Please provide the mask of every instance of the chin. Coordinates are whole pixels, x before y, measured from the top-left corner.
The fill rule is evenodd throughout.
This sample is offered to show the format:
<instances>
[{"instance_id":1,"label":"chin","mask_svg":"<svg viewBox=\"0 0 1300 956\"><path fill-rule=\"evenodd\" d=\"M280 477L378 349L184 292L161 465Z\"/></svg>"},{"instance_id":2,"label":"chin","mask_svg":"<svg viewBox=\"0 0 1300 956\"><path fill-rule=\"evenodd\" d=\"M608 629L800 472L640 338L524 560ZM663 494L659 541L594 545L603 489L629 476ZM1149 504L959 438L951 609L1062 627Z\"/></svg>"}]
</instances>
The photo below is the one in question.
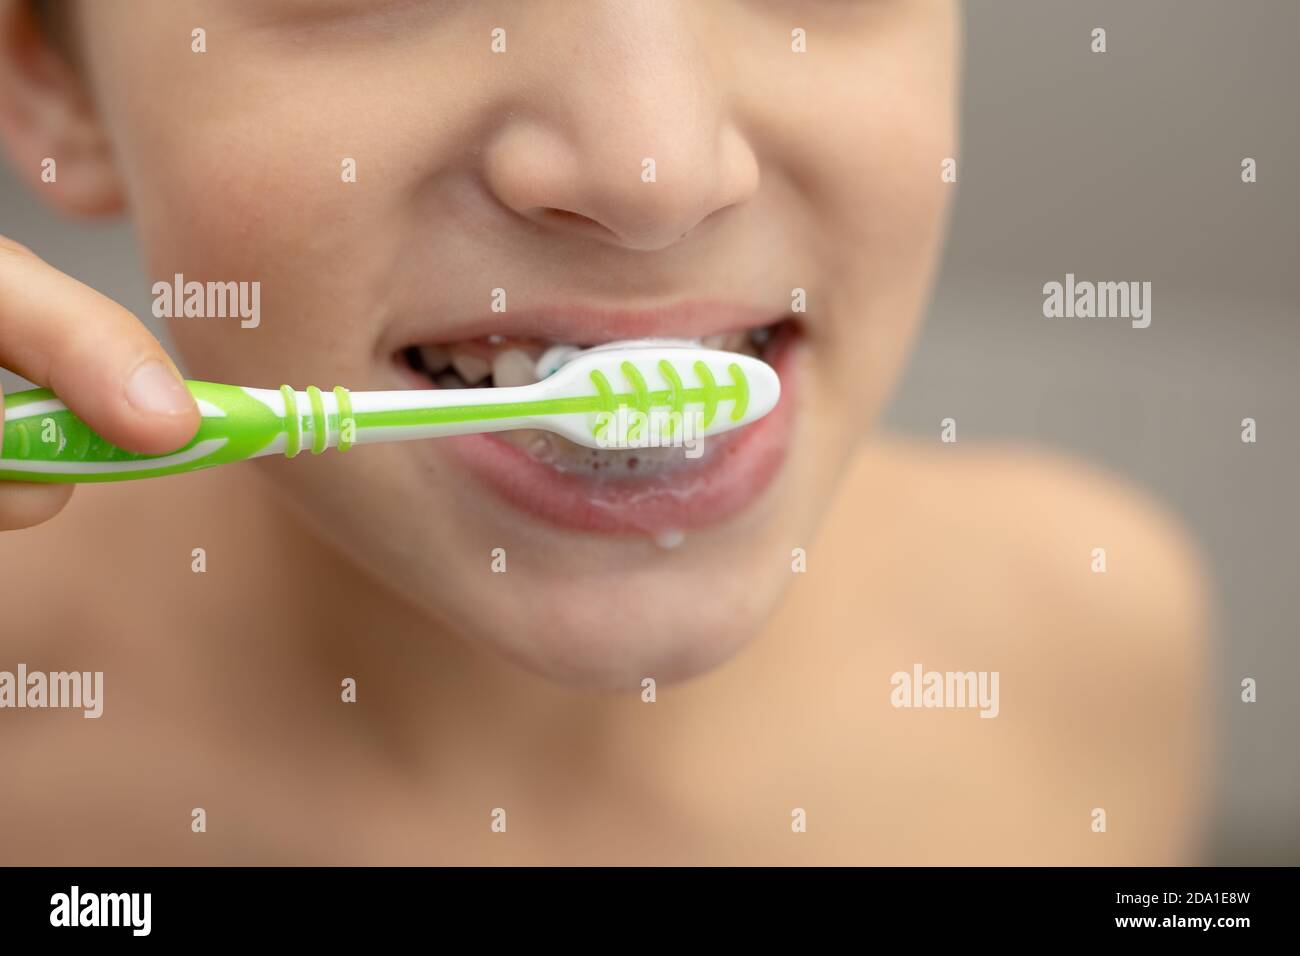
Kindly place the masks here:
<instances>
[{"instance_id":1,"label":"chin","mask_svg":"<svg viewBox=\"0 0 1300 956\"><path fill-rule=\"evenodd\" d=\"M761 590L751 577L713 579L703 586L698 582L674 592L664 590L665 575L651 575L639 581L635 576L617 582L578 581L552 595L522 600L505 615L497 615L490 624L468 619L452 625L460 635L482 646L493 647L520 668L557 683L586 690L639 691L648 677L659 687L684 681L707 673L742 651L759 633L783 589L778 581L771 581Z\"/></svg>"}]
</instances>

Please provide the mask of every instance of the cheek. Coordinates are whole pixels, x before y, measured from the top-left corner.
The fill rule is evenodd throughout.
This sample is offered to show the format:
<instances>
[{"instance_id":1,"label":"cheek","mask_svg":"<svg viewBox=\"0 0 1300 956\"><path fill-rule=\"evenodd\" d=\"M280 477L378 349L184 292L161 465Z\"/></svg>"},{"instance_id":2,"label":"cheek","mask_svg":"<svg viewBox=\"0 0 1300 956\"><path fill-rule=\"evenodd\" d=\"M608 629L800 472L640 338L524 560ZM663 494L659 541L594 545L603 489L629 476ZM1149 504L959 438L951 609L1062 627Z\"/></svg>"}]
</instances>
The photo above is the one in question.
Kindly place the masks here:
<instances>
[{"instance_id":1,"label":"cheek","mask_svg":"<svg viewBox=\"0 0 1300 956\"><path fill-rule=\"evenodd\" d=\"M942 246L947 211L956 186L941 179L943 160L957 155L951 87L944 83L931 87L923 86L867 110L856 136L827 147L824 180L841 201L824 212L828 240L823 253L827 279L827 327L822 355L826 384L860 413L857 425L874 418L897 382L924 312Z\"/></svg>"},{"instance_id":2,"label":"cheek","mask_svg":"<svg viewBox=\"0 0 1300 956\"><path fill-rule=\"evenodd\" d=\"M888 129L888 144L876 147L872 160L853 172L839 170L846 207L857 211L853 219L836 219L836 248L825 251L828 270L828 325L823 356L827 381L869 420L895 386L922 318L941 248L948 205L954 187L940 182L942 158L952 155L953 141L937 119L934 126L918 126L913 118Z\"/></svg>"},{"instance_id":3,"label":"cheek","mask_svg":"<svg viewBox=\"0 0 1300 956\"><path fill-rule=\"evenodd\" d=\"M201 144L223 139L207 134L197 141L164 141L158 149L131 156L133 176L149 186L137 189L136 218L152 284L181 274L186 281L257 283L261 318L255 329L227 319L176 319L169 322L174 341L194 375L243 384L344 384L354 388L375 387L372 347L380 326L372 320L382 301L381 271L391 256L373 210L366 222L361 211L375 196L349 196L338 172L320 168L313 177L304 174L304 148L296 135L283 144L268 140L243 150L204 149ZM317 166L323 161L307 148Z\"/></svg>"},{"instance_id":4,"label":"cheek","mask_svg":"<svg viewBox=\"0 0 1300 956\"><path fill-rule=\"evenodd\" d=\"M262 324L251 330L223 320L178 320L171 323L176 344L194 374L240 382L237 373L305 384L325 375L351 387L374 387L374 348L392 263L400 261L410 194L440 159L436 146L442 132L435 123L418 129L396 127L380 106L373 91L343 70L323 71L315 64L274 61L255 52L228 55L221 70L195 75L197 57L167 47L148 63L115 63L112 44L96 67L106 112L147 264L149 284L182 275L186 281L259 283ZM357 176L344 178L345 161L356 161ZM159 89L158 96L139 97L141 89Z\"/></svg>"},{"instance_id":5,"label":"cheek","mask_svg":"<svg viewBox=\"0 0 1300 956\"><path fill-rule=\"evenodd\" d=\"M269 381L257 381L249 377L256 372L246 364L248 350L240 342L247 342L252 330L240 330L237 323L230 329L217 328L206 320L178 318L167 320L167 329L179 361L187 378L231 384L254 386L270 385ZM241 341L240 331L245 334Z\"/></svg>"},{"instance_id":6,"label":"cheek","mask_svg":"<svg viewBox=\"0 0 1300 956\"><path fill-rule=\"evenodd\" d=\"M818 30L818 55L801 62L797 70L777 71L749 104L769 157L767 170L778 169L798 211L791 221L819 285L809 282L810 344L814 366L807 380L809 400L817 404L823 424L835 423L846 436L874 421L901 371L924 308L942 240L947 208L955 186L941 180L942 161L956 155L955 21L950 4L919 2L864 8L863 21L843 36Z\"/></svg>"}]
</instances>

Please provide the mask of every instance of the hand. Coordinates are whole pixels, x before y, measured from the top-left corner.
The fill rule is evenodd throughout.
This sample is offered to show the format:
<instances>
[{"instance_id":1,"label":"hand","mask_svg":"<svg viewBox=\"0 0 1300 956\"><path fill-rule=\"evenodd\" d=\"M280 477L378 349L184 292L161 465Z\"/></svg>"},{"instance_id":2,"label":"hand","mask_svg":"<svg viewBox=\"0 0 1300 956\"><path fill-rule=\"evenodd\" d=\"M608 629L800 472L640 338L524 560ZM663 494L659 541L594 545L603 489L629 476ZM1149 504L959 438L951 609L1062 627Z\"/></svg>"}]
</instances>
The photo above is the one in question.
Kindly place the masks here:
<instances>
[{"instance_id":1,"label":"hand","mask_svg":"<svg viewBox=\"0 0 1300 956\"><path fill-rule=\"evenodd\" d=\"M156 339L128 310L52 267L22 245L0 236L0 365L54 391L68 408L108 441L139 454L165 454L186 444L196 434L200 421L198 410L177 369ZM65 506L75 486L0 481L0 531L28 527L47 521ZM3 422L0 418L0 443L3 439Z\"/></svg>"}]
</instances>

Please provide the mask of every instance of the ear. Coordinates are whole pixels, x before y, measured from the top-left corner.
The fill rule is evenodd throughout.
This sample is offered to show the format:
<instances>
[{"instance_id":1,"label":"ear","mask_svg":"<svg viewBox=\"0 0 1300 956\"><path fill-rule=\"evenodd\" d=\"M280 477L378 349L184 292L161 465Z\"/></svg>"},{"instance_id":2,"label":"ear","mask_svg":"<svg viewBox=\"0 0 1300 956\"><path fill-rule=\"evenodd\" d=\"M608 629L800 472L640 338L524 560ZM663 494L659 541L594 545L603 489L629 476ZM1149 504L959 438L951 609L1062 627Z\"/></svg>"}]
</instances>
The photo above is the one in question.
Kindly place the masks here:
<instances>
[{"instance_id":1,"label":"ear","mask_svg":"<svg viewBox=\"0 0 1300 956\"><path fill-rule=\"evenodd\" d=\"M76 216L105 216L122 210L125 195L108 141L80 71L55 46L36 21L30 5L24 0L0 0L0 140L18 174L59 211Z\"/></svg>"}]
</instances>

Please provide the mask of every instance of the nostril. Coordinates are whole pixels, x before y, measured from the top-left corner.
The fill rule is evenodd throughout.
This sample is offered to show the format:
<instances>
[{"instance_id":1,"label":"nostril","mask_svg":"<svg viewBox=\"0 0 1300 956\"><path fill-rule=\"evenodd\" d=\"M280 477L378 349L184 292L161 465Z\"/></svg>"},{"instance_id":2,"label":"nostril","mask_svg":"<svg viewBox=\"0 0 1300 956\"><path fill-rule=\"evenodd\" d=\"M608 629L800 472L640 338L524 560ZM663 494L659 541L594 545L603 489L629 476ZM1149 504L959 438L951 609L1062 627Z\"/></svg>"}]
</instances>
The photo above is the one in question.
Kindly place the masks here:
<instances>
[{"instance_id":1,"label":"nostril","mask_svg":"<svg viewBox=\"0 0 1300 956\"><path fill-rule=\"evenodd\" d=\"M533 210L534 219L544 224L604 238L617 237L613 231L597 220L577 212L557 207L539 207Z\"/></svg>"},{"instance_id":2,"label":"nostril","mask_svg":"<svg viewBox=\"0 0 1300 956\"><path fill-rule=\"evenodd\" d=\"M576 212L560 208L545 207L541 209L542 214L552 219L559 221L569 221L594 224L598 225L595 221L588 217Z\"/></svg>"}]
</instances>

